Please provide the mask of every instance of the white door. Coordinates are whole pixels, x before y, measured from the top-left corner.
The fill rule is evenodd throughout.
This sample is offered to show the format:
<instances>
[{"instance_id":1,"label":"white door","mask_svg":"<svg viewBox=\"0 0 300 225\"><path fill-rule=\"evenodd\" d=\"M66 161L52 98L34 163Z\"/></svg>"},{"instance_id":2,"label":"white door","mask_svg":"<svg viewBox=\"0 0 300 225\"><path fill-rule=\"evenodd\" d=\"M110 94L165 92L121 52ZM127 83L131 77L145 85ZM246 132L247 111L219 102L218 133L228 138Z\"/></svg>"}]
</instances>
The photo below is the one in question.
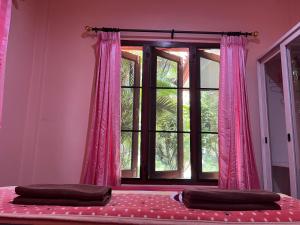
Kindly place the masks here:
<instances>
[{"instance_id":1,"label":"white door","mask_svg":"<svg viewBox=\"0 0 300 225\"><path fill-rule=\"evenodd\" d=\"M287 129L288 135L288 143L289 157L290 169L291 173L290 175L292 196L300 198L300 158L299 154L300 126L300 31L298 31L285 40L280 46L282 58L282 67L284 88L286 103L285 108Z\"/></svg>"},{"instance_id":2,"label":"white door","mask_svg":"<svg viewBox=\"0 0 300 225\"><path fill-rule=\"evenodd\" d=\"M261 64L261 69L262 71L260 79L262 79L261 90L264 96L263 99L263 103L261 99L261 113L264 114L262 124L263 139L262 142L262 148L264 160L264 188L275 192L279 192L291 195L289 159L288 154L288 149L285 114L285 103L283 85L283 79L281 65L281 56L279 51L278 51Z\"/></svg>"}]
</instances>

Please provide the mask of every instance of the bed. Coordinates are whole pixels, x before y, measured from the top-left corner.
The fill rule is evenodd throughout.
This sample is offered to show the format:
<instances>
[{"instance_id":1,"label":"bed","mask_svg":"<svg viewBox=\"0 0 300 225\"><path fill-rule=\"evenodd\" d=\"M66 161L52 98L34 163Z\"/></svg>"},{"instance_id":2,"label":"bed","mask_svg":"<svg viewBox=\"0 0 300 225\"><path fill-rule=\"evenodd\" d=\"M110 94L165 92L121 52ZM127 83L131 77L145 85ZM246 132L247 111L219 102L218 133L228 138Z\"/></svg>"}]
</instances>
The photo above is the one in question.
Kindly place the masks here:
<instances>
[{"instance_id":1,"label":"bed","mask_svg":"<svg viewBox=\"0 0 300 225\"><path fill-rule=\"evenodd\" d=\"M105 207L78 207L56 206L34 206L16 205L9 203L16 195L14 191L14 187L0 187L0 224L22 224L45 225L63 225L67 224L74 225L80 224L89 225L101 224L102 225L128 224L159 225L189 225L236 224L279 224L300 224L300 201L285 195L281 195L280 203L282 210L248 211L214 211L195 209L188 209L181 203L176 201L171 197L177 192L171 191L149 191L127 190L114 190L111 201Z\"/></svg>"}]
</instances>

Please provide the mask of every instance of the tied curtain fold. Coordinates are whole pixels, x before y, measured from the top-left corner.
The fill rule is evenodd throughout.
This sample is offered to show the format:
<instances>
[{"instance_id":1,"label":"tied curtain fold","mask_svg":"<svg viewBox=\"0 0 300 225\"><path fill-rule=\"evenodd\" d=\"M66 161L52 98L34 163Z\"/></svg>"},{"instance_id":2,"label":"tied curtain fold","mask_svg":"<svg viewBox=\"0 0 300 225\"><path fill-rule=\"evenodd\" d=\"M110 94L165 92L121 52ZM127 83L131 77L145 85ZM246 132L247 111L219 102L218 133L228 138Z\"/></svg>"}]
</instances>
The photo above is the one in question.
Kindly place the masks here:
<instances>
[{"instance_id":1,"label":"tied curtain fold","mask_svg":"<svg viewBox=\"0 0 300 225\"><path fill-rule=\"evenodd\" d=\"M5 65L6 63L6 54L7 50L8 38L10 24L11 14L11 7L12 3L11 0L0 0L0 128L2 125L2 118L3 104L4 84Z\"/></svg>"},{"instance_id":2,"label":"tied curtain fold","mask_svg":"<svg viewBox=\"0 0 300 225\"><path fill-rule=\"evenodd\" d=\"M247 38L240 36L223 36L221 40L221 61L219 93L218 125L219 139L219 187L226 189L238 189L242 190L249 189L259 189L259 181L254 157L253 148L250 132L250 123L249 125L247 98L245 82L246 49Z\"/></svg>"},{"instance_id":3,"label":"tied curtain fold","mask_svg":"<svg viewBox=\"0 0 300 225\"><path fill-rule=\"evenodd\" d=\"M108 186L115 186L120 184L120 107L120 65L121 57L120 36L119 32L100 32L97 47L97 65L96 74L92 98L90 116L90 122L87 139L87 144L81 179L81 183Z\"/></svg>"}]
</instances>

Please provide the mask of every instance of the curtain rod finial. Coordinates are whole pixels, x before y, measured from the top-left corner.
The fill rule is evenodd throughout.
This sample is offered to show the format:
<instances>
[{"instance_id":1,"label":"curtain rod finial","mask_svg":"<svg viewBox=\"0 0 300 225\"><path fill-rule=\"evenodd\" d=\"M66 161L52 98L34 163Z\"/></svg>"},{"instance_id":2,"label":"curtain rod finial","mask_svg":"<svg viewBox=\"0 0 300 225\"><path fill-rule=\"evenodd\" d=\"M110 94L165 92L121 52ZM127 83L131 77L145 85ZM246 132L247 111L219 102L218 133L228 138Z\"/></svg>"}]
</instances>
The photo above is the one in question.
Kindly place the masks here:
<instances>
[{"instance_id":1,"label":"curtain rod finial","mask_svg":"<svg viewBox=\"0 0 300 225\"><path fill-rule=\"evenodd\" d=\"M88 32L92 31L92 27L87 25L86 27L85 25L85 30Z\"/></svg>"},{"instance_id":2,"label":"curtain rod finial","mask_svg":"<svg viewBox=\"0 0 300 225\"><path fill-rule=\"evenodd\" d=\"M259 33L258 31L255 31L250 34L254 37L258 37Z\"/></svg>"}]
</instances>

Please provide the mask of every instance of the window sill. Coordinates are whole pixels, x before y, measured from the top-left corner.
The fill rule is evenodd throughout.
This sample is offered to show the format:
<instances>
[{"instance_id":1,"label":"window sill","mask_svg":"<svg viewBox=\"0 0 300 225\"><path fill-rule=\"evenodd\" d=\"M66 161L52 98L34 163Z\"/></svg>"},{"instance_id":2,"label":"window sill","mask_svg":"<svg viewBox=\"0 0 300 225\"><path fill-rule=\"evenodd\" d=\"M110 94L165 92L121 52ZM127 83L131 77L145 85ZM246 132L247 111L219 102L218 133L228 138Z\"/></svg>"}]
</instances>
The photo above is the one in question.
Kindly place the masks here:
<instances>
[{"instance_id":1,"label":"window sill","mask_svg":"<svg viewBox=\"0 0 300 225\"><path fill-rule=\"evenodd\" d=\"M148 186L150 187L155 186L163 188L164 187L182 187L184 188L190 186L211 187L217 186L218 184L218 180L216 179L203 179L198 181L194 181L189 179L157 179L143 180L139 178L122 178L121 181L121 185L124 186L134 186L141 187Z\"/></svg>"},{"instance_id":2,"label":"window sill","mask_svg":"<svg viewBox=\"0 0 300 225\"><path fill-rule=\"evenodd\" d=\"M215 185L175 185L148 185L150 184L145 185L141 184L142 185L130 184L122 184L119 186L113 187L113 190L133 190L152 191L181 191L185 189L186 188L192 187L207 188L219 188Z\"/></svg>"}]
</instances>

